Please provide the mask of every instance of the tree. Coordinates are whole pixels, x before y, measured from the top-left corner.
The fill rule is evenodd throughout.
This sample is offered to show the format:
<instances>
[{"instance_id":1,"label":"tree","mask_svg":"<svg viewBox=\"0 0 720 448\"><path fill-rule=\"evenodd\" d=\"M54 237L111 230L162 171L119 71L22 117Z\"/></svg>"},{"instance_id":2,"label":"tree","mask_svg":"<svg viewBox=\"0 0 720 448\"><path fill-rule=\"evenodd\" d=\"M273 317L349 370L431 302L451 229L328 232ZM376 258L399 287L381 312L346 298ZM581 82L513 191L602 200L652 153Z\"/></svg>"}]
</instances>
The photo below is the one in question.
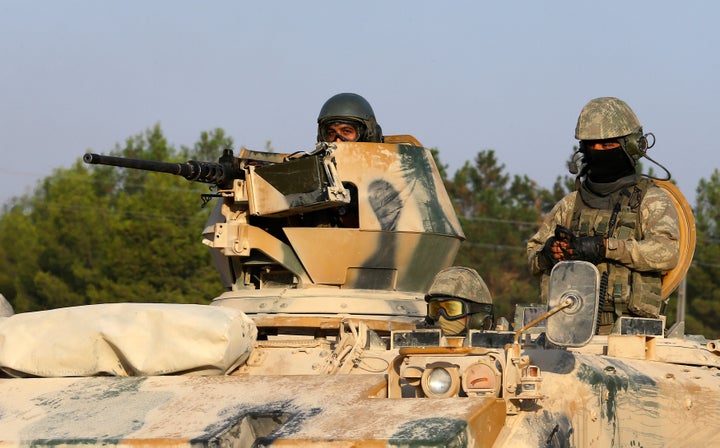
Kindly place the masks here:
<instances>
[{"instance_id":1,"label":"tree","mask_svg":"<svg viewBox=\"0 0 720 448\"><path fill-rule=\"evenodd\" d=\"M711 175L709 180L701 179L696 191L696 205L694 212L696 222L697 244L693 262L687 274L687 301L686 328L688 333L701 334L712 339L720 337L720 172L717 168Z\"/></svg>"},{"instance_id":2,"label":"tree","mask_svg":"<svg viewBox=\"0 0 720 448\"><path fill-rule=\"evenodd\" d=\"M199 141L194 144L193 148L182 147L181 156L186 159L192 159L200 161L205 161L214 162L222 155L222 149L233 147L233 139L225 134L224 130L219 127L212 131L205 131L201 132Z\"/></svg>"},{"instance_id":3,"label":"tree","mask_svg":"<svg viewBox=\"0 0 720 448\"><path fill-rule=\"evenodd\" d=\"M160 302L206 302L222 291L207 250L198 240L210 210L201 208L200 193L209 191L207 186L188 182L180 177L137 170L125 170L103 166L89 167L78 161L71 169L60 169L44 180L32 197L22 199L7 209L0 222L0 238L3 250L0 254L0 266L5 268L0 278L0 288L19 312L93 303L127 301ZM178 159L178 152L166 141L161 128L157 125L144 133L127 139L123 147L116 147L112 154L134 158L173 161ZM221 129L201 134L201 139L192 150L186 149L180 155L193 158L219 157L222 149L232 144Z\"/></svg>"},{"instance_id":4,"label":"tree","mask_svg":"<svg viewBox=\"0 0 720 448\"><path fill-rule=\"evenodd\" d=\"M10 206L5 208L0 223L0 291L14 306L17 311L24 311L33 309L33 303L31 298L34 273L38 271L38 264L39 260L36 255L28 256L30 254L37 254L40 248L39 239L35 229L31 224L30 212L32 207L30 200L26 198L19 198Z\"/></svg>"}]
</instances>

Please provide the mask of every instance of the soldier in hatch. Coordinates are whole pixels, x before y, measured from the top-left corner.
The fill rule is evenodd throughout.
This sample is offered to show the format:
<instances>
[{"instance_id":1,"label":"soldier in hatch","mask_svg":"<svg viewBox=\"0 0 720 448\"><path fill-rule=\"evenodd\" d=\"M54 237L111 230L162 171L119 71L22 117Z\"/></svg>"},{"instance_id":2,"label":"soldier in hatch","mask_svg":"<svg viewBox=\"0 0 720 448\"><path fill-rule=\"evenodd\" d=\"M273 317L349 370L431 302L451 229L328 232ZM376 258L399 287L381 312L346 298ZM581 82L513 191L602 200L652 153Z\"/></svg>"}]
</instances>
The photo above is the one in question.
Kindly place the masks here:
<instances>
[{"instance_id":1,"label":"soldier in hatch","mask_svg":"<svg viewBox=\"0 0 720 448\"><path fill-rule=\"evenodd\" d=\"M579 150L584 165L578 175L579 189L565 196L546 217L538 232L529 239L527 246L528 263L531 273L543 276L543 299L546 300L548 274L555 264L564 260L584 260L596 264L601 274L601 291L607 291L600 299L600 319L599 334L608 334L617 318L623 315L650 317L658 317L663 303L661 295L662 275L677 265L679 257L679 224L677 211L667 193L636 171L638 159L646 155L648 140L636 115L624 101L610 96L591 100L583 108L578 119L575 136L579 141Z\"/></svg>"},{"instance_id":2,"label":"soldier in hatch","mask_svg":"<svg viewBox=\"0 0 720 448\"><path fill-rule=\"evenodd\" d=\"M456 266L441 270L435 277L425 299L428 304L426 322L430 325L437 323L441 328L444 335L449 336L465 335L469 329L492 329L494 318L492 298L488 288L481 276L473 269Z\"/></svg>"},{"instance_id":3,"label":"soldier in hatch","mask_svg":"<svg viewBox=\"0 0 720 448\"><path fill-rule=\"evenodd\" d=\"M377 123L373 109L366 99L356 93L341 93L333 96L324 103L318 117L318 142L370 142L383 143L382 129Z\"/></svg>"},{"instance_id":4,"label":"soldier in hatch","mask_svg":"<svg viewBox=\"0 0 720 448\"><path fill-rule=\"evenodd\" d=\"M317 137L318 142L368 142L383 143L382 130L376 120L374 112L368 101L360 95L353 93L339 93L328 99L323 105L317 119L318 126ZM303 224L307 226L320 226L354 228L359 227L359 221L357 200L358 194L356 186L349 184L343 185L351 191L352 202L347 206L339 207L335 210L329 210L307 213L303 218ZM385 192L369 192L371 197L379 197L383 203L387 202Z\"/></svg>"}]
</instances>

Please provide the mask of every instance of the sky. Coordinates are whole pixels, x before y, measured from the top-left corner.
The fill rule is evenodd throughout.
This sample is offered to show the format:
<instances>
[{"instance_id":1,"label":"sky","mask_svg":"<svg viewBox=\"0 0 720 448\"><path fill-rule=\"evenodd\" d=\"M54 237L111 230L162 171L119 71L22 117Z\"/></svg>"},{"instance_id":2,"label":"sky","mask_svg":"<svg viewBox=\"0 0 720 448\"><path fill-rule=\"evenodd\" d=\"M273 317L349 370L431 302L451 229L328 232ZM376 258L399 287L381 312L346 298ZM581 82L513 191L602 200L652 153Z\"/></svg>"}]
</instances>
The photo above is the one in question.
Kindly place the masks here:
<instances>
[{"instance_id":1,"label":"sky","mask_svg":"<svg viewBox=\"0 0 720 448\"><path fill-rule=\"evenodd\" d=\"M222 128L234 139L236 152L242 147L264 151L267 140L278 153L314 149L317 115L324 101L338 92L355 92L365 97L372 105L385 134L412 134L428 148L437 148L450 174L483 150L492 149L509 175L525 175L548 189L566 170L565 164L573 148L576 119L584 104L594 97L614 96L625 100L657 141L649 156L667 167L692 206L698 183L720 168L720 151L713 132L720 123L720 33L716 23L720 10L719 1L593 1L369 0L361 2L315 1L184 1L0 0L0 205L19 195L31 194L37 183L58 168L69 168L88 151L106 153L157 124L174 147L192 146L204 131Z\"/></svg>"}]
</instances>

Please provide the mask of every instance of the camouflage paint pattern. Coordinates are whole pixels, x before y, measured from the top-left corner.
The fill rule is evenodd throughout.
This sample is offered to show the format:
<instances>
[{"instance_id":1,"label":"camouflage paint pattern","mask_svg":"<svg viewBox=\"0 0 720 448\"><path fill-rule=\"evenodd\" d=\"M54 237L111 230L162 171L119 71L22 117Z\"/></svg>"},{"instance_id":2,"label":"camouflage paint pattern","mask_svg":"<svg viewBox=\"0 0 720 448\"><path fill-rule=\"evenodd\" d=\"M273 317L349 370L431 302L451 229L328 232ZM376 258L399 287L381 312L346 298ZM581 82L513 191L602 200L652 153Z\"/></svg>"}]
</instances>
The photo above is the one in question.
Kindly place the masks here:
<instances>
[{"instance_id":1,"label":"camouflage paint pattern","mask_svg":"<svg viewBox=\"0 0 720 448\"><path fill-rule=\"evenodd\" d=\"M611 97L604 97L591 100L584 106L579 116L575 132L575 138L578 140L601 140L625 136L633 133L640 129L641 125L637 117L630 107L623 101L617 98Z\"/></svg>"},{"instance_id":2,"label":"camouflage paint pattern","mask_svg":"<svg viewBox=\"0 0 720 448\"><path fill-rule=\"evenodd\" d=\"M371 391L384 383L383 374L357 376L351 382L341 376L298 376L286 375L239 377L179 377L175 376L140 378L61 378L1 380L0 423L0 446L182 446L187 447L238 446L396 446L463 447L475 445L477 438L493 440L504 417L504 404L499 399L481 399L430 407L420 400L395 400L391 408L386 400L372 397Z\"/></svg>"},{"instance_id":3,"label":"camouflage paint pattern","mask_svg":"<svg viewBox=\"0 0 720 448\"><path fill-rule=\"evenodd\" d=\"M358 143L318 144L330 152L324 163L332 173L327 180L338 187L351 185L355 196L350 201L351 206L356 208L339 217L333 214L345 204L334 200L308 202L306 207L288 200L288 195L273 189L273 185L255 178L252 172L260 172L260 168L250 170L249 182L239 182L207 224L205 244L213 248L215 258L225 271L232 289L240 290L281 287L308 288L320 285L339 288L407 291L423 294L429 286L435 273L451 264L464 237L463 232L429 151L420 147L402 144ZM290 275L259 287L247 285L247 277L259 257L258 253L264 255L265 270L289 271ZM349 214L358 214L354 224L346 225L343 220ZM303 174L294 167L285 176L299 176ZM227 272L227 257L231 257L233 272ZM263 217L260 206L252 207L253 203L262 204L268 215ZM252 188L260 188L261 196Z\"/></svg>"}]
</instances>

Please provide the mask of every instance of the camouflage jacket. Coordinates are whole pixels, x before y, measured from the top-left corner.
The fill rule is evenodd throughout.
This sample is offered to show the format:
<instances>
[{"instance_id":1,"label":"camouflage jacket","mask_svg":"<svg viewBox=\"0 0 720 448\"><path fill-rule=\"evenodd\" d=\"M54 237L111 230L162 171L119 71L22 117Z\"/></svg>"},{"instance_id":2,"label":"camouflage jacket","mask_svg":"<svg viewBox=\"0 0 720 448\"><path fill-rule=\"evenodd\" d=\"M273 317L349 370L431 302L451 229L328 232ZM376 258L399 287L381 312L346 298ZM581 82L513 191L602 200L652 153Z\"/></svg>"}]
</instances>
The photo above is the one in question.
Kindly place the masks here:
<instances>
[{"instance_id":1,"label":"camouflage jacket","mask_svg":"<svg viewBox=\"0 0 720 448\"><path fill-rule=\"evenodd\" d=\"M651 186L647 191L638 209L641 239L630 238L626 239L608 238L605 256L609 262L623 265L632 270L644 272L665 272L675 267L679 258L679 228L677 211L667 193L657 186ZM547 274L551 265L540 255L546 240L553 235L557 223L569 228L578 192L571 192L558 202L544 220L539 230L527 242L527 258L530 271L533 275Z\"/></svg>"}]
</instances>

